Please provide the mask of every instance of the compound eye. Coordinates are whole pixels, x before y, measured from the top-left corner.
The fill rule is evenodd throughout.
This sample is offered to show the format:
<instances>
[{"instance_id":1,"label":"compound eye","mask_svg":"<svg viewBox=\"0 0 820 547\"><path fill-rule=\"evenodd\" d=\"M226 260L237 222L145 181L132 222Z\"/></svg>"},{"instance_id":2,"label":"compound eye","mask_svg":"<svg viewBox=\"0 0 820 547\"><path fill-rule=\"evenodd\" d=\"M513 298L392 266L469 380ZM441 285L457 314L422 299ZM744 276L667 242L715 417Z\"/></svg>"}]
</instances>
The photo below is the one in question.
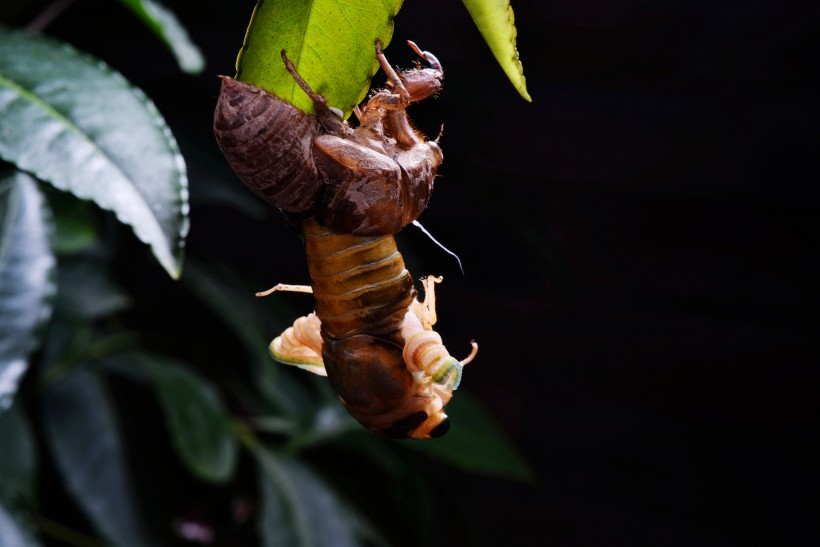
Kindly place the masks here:
<instances>
[{"instance_id":1,"label":"compound eye","mask_svg":"<svg viewBox=\"0 0 820 547\"><path fill-rule=\"evenodd\" d=\"M341 118L342 120L344 115L343 111L338 108L330 106L328 109L341 120Z\"/></svg>"},{"instance_id":2,"label":"compound eye","mask_svg":"<svg viewBox=\"0 0 820 547\"><path fill-rule=\"evenodd\" d=\"M443 436L449 431L451 423L448 417L444 417L446 418L437 426L431 430L429 434L431 438L438 438Z\"/></svg>"}]
</instances>

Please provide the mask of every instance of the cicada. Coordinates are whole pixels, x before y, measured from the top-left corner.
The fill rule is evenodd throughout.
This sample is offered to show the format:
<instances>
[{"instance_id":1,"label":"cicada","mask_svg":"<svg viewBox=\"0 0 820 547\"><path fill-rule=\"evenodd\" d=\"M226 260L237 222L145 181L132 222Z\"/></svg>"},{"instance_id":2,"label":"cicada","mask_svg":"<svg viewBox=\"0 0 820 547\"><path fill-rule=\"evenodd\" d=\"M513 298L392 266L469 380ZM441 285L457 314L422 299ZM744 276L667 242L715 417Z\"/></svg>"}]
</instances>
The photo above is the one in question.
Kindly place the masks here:
<instances>
[{"instance_id":1,"label":"cicada","mask_svg":"<svg viewBox=\"0 0 820 547\"><path fill-rule=\"evenodd\" d=\"M283 51L283 62L302 90L313 100L317 116L311 116L267 91L224 77L213 123L220 148L242 181L272 205L300 219L312 287L278 285L273 290L298 290L315 294L316 312L299 319L270 345L274 359L327 376L350 414L370 430L391 437L425 438L442 436L450 427L444 408L460 382L462 367L474 357L477 345L467 359L459 361L450 356L432 325L436 322L434 283L440 278L426 277L424 299L417 300L413 282L392 235L417 218L427 205L443 155L439 145L412 128L405 109L412 103L435 95L441 87L443 69L434 55L408 43L430 66L396 72L387 61L377 39L375 55L388 77L388 88L374 92L364 104L354 110L360 124L355 129L302 79Z\"/></svg>"}]
</instances>

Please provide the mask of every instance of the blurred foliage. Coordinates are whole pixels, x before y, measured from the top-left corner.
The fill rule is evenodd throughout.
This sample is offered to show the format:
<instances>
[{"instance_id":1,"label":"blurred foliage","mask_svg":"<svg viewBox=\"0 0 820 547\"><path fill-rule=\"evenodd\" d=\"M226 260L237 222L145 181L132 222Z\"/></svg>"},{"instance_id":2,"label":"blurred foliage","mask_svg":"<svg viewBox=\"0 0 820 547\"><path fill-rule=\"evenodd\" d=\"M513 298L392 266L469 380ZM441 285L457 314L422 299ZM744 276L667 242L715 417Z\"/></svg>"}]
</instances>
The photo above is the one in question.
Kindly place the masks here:
<instances>
[{"instance_id":1,"label":"blurred foliage","mask_svg":"<svg viewBox=\"0 0 820 547\"><path fill-rule=\"evenodd\" d=\"M294 314L273 299L259 303L239 273L207 257L192 255L176 292L188 292L238 351L230 363L218 362L222 341L179 332L157 339L155 323L178 312L160 287L128 285L121 272L145 269L145 254L128 253L120 222L129 225L170 275L179 277L189 210L186 169L174 137L153 103L107 65L56 40L0 27L0 158L0 254L0 537L5 545L184 545L193 543L228 545L306 545L415 544L429 541L433 492L463 471L528 482L533 476L486 409L461 392L451 407L455 427L449 437L423 445L386 441L366 432L342 409L328 384L273 364L266 353L269 334L291 322ZM260 213L233 178L209 173L191 181L206 201L209 195L256 223ZM152 27L178 56L194 48L174 17L154 2L123 2ZM435 460L448 465L448 471L430 476L420 470ZM368 496L360 485L378 485L384 495ZM181 67L196 71L197 63L189 57ZM215 165L219 158L197 158Z\"/></svg>"}]
</instances>

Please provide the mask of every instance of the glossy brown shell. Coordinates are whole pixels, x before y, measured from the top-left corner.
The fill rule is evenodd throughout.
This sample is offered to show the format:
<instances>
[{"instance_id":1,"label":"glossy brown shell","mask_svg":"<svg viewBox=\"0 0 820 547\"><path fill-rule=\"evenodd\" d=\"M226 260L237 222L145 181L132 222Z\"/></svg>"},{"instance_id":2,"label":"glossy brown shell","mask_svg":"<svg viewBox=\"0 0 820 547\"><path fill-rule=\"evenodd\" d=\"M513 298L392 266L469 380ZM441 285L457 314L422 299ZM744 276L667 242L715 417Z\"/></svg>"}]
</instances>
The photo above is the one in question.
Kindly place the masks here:
<instances>
[{"instance_id":1,"label":"glossy brown shell","mask_svg":"<svg viewBox=\"0 0 820 547\"><path fill-rule=\"evenodd\" d=\"M291 213L305 213L314 210L321 199L323 183L318 175L312 152L313 141L321 132L319 124L314 117L303 112L289 103L266 91L228 77L223 77L221 89L214 116L214 132L220 148L233 169L245 185L273 206Z\"/></svg>"}]
</instances>

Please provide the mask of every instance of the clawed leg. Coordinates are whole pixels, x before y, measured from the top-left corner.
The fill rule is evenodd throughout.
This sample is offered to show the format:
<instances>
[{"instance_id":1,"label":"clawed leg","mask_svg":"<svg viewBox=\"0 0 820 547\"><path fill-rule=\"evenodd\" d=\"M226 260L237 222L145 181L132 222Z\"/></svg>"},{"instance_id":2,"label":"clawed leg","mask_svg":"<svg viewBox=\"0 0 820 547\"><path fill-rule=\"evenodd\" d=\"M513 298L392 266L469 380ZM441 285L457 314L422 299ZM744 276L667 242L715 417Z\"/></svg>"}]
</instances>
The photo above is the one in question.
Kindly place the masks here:
<instances>
[{"instance_id":1,"label":"clawed leg","mask_svg":"<svg viewBox=\"0 0 820 547\"><path fill-rule=\"evenodd\" d=\"M342 122L343 117L343 112L337 108L330 106L325 97L313 91L311 88L298 72L295 67L286 54L286 50L282 49L281 56L286 68L297 84L309 97L313 101L317 119L325 129L329 132L340 136L346 133L344 124Z\"/></svg>"},{"instance_id":2,"label":"clawed leg","mask_svg":"<svg viewBox=\"0 0 820 547\"><path fill-rule=\"evenodd\" d=\"M443 77L443 68L441 64L438 60L432 53L425 51L421 51L419 47L412 41L408 39L407 43L412 50L426 61L427 61L431 68L439 73L440 73L440 77Z\"/></svg>"},{"instance_id":3,"label":"clawed leg","mask_svg":"<svg viewBox=\"0 0 820 547\"><path fill-rule=\"evenodd\" d=\"M376 52L376 58L387 76L390 83L396 91L396 102L389 105L396 106L403 108L409 104L411 99L410 94L404 86L400 77L386 59L381 46L381 42L378 38L375 40Z\"/></svg>"},{"instance_id":4,"label":"clawed leg","mask_svg":"<svg viewBox=\"0 0 820 547\"><path fill-rule=\"evenodd\" d=\"M421 279L424 292L424 296L422 301L415 299L411 305L410 310L420 321L424 330L430 331L437 321L435 298L435 284L442 282L443 276L428 276Z\"/></svg>"}]
</instances>

